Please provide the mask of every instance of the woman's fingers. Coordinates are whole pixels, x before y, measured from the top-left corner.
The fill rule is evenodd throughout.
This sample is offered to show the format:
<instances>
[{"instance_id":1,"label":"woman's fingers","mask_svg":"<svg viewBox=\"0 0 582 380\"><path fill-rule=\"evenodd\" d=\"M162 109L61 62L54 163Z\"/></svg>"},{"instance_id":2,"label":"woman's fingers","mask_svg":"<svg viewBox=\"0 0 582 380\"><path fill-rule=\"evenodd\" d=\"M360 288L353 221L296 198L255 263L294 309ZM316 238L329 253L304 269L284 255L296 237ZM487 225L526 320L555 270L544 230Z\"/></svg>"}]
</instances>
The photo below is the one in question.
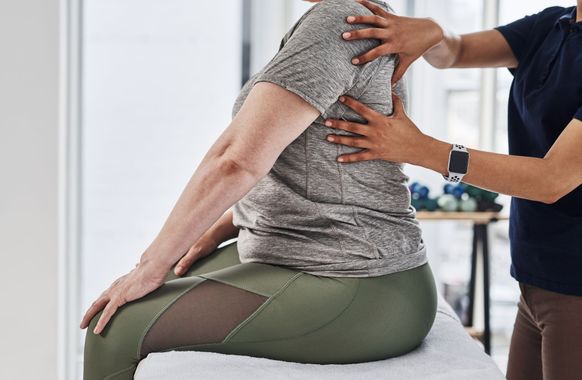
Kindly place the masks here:
<instances>
[{"instance_id":1,"label":"woman's fingers","mask_svg":"<svg viewBox=\"0 0 582 380\"><path fill-rule=\"evenodd\" d=\"M360 137L356 137L337 135L332 134L327 136L327 140L334 143L355 147L360 148L365 148L369 145L368 139Z\"/></svg>"},{"instance_id":2,"label":"woman's fingers","mask_svg":"<svg viewBox=\"0 0 582 380\"><path fill-rule=\"evenodd\" d=\"M115 298L112 298L103 311L93 331L96 334L100 334L117 310L123 303L119 300Z\"/></svg>"},{"instance_id":3,"label":"woman's fingers","mask_svg":"<svg viewBox=\"0 0 582 380\"><path fill-rule=\"evenodd\" d=\"M80 327L82 329L86 328L95 315L101 311L110 302L112 297L110 296L113 289L123 280L128 276L124 275L117 278L112 284L109 288L102 292L102 293L96 301L94 301L85 314L81 322Z\"/></svg>"},{"instance_id":4,"label":"woman's fingers","mask_svg":"<svg viewBox=\"0 0 582 380\"><path fill-rule=\"evenodd\" d=\"M388 34L385 29L377 28L367 28L363 29L353 30L343 33L342 36L345 40L352 40L371 39L375 39L384 40L388 38Z\"/></svg>"},{"instance_id":5,"label":"woman's fingers","mask_svg":"<svg viewBox=\"0 0 582 380\"><path fill-rule=\"evenodd\" d=\"M195 245L193 245L186 254L180 259L175 268L175 275L180 276L184 274L198 258L199 252L200 254L200 249Z\"/></svg>"},{"instance_id":6,"label":"woman's fingers","mask_svg":"<svg viewBox=\"0 0 582 380\"><path fill-rule=\"evenodd\" d=\"M347 154L339 156L337 160L340 162L345 163L349 163L363 161L372 160L376 158L369 150L365 150L365 151L355 153Z\"/></svg>"},{"instance_id":7,"label":"woman's fingers","mask_svg":"<svg viewBox=\"0 0 582 380\"><path fill-rule=\"evenodd\" d=\"M365 119L369 121L376 119L380 114L358 101L348 96L344 96L339 97L339 101L349 107Z\"/></svg>"},{"instance_id":8,"label":"woman's fingers","mask_svg":"<svg viewBox=\"0 0 582 380\"><path fill-rule=\"evenodd\" d=\"M370 15L368 16L351 16L347 17L346 21L351 24L366 24L379 27L388 27L388 22L386 18L376 15Z\"/></svg>"},{"instance_id":9,"label":"woman's fingers","mask_svg":"<svg viewBox=\"0 0 582 380\"><path fill-rule=\"evenodd\" d=\"M381 16L385 18L389 18L391 14L378 5L372 3L372 2L365 0L356 0L357 2L361 4L367 8L376 15Z\"/></svg>"},{"instance_id":10,"label":"woman's fingers","mask_svg":"<svg viewBox=\"0 0 582 380\"><path fill-rule=\"evenodd\" d=\"M336 129L340 129L346 131L359 134L360 135L367 136L369 131L369 125L363 124L334 119L327 119L323 124L329 127Z\"/></svg>"},{"instance_id":11,"label":"woman's fingers","mask_svg":"<svg viewBox=\"0 0 582 380\"><path fill-rule=\"evenodd\" d=\"M160 287L163 283L163 279L167 273L168 268L162 267L156 263L146 261L139 265L129 273L121 277L100 296L90 307L83 318L81 324L81 328L87 327L97 314L102 310L102 312L92 332L99 335L104 329L118 309L126 303L142 297Z\"/></svg>"},{"instance_id":12,"label":"woman's fingers","mask_svg":"<svg viewBox=\"0 0 582 380\"><path fill-rule=\"evenodd\" d=\"M81 330L87 327L94 316L106 306L110 299L103 296L100 297L100 298L93 302L93 303L90 307L86 312L81 322L80 326Z\"/></svg>"}]
</instances>

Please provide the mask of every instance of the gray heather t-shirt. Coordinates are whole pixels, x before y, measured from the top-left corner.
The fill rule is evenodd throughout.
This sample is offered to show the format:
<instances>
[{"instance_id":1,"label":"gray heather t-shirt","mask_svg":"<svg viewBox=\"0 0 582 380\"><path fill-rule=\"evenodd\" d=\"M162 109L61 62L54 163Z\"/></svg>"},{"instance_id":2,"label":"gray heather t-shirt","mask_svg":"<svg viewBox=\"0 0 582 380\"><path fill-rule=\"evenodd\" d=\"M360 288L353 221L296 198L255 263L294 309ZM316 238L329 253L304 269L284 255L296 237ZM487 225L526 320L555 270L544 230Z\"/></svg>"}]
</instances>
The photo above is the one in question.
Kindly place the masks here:
<instances>
[{"instance_id":1,"label":"gray heather t-shirt","mask_svg":"<svg viewBox=\"0 0 582 380\"><path fill-rule=\"evenodd\" d=\"M353 135L348 132L328 128L323 125L325 117L364 122L358 115L336 100L345 93L386 115L392 113L391 80L396 56L383 57L361 66L351 64L352 58L378 45L378 40L355 41L349 42L342 39L341 32L366 26L352 26L345 21L348 15L372 13L353 0L324 0L308 10L283 38L279 52L265 67L245 84L234 106L233 115L237 114L254 83L263 81L275 83L298 95L319 110L321 115L281 153L270 172L257 183L233 208L233 223L240 228L237 246L241 262L261 262L292 267L315 275L358 277L376 276L410 269L426 263L426 254L407 185L408 178L403 172L402 164L376 160L345 164L336 162L337 155L360 150L328 142L325 138L330 133ZM405 98L404 86L398 86L397 93ZM375 1L390 10L386 3Z\"/></svg>"}]
</instances>

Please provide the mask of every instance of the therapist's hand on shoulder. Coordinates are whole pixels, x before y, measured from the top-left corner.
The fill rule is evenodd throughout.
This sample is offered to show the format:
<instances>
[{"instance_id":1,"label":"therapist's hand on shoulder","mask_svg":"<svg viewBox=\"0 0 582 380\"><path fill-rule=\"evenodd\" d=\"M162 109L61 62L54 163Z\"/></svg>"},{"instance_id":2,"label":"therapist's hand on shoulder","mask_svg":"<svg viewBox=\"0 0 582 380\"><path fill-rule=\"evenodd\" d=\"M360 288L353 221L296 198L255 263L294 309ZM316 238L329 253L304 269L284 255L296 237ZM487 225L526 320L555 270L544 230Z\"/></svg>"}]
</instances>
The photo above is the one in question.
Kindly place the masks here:
<instances>
[{"instance_id":1,"label":"therapist's hand on shoulder","mask_svg":"<svg viewBox=\"0 0 582 380\"><path fill-rule=\"evenodd\" d=\"M338 156L337 161L346 163L379 159L389 161L415 163L415 153L433 139L422 133L406 114L403 104L397 96L393 94L393 113L388 116L381 114L349 96L341 96L339 101L351 108L366 120L366 124L334 119L326 119L324 123L328 127L354 133L360 136L350 136L331 134L327 136L327 140L333 143L362 148L359 152Z\"/></svg>"},{"instance_id":2,"label":"therapist's hand on shoulder","mask_svg":"<svg viewBox=\"0 0 582 380\"><path fill-rule=\"evenodd\" d=\"M353 58L352 63L357 65L366 63L385 55L398 54L399 62L392 78L393 83L397 82L404 74L410 65L432 47L438 44L443 39L444 31L436 22L429 18L415 18L399 16L389 13L378 5L366 0L356 0L361 4L369 9L375 15L355 15L347 17L346 21L350 24L366 24L372 27L343 33L342 37L347 40L377 39L381 41L380 45L361 55Z\"/></svg>"}]
</instances>

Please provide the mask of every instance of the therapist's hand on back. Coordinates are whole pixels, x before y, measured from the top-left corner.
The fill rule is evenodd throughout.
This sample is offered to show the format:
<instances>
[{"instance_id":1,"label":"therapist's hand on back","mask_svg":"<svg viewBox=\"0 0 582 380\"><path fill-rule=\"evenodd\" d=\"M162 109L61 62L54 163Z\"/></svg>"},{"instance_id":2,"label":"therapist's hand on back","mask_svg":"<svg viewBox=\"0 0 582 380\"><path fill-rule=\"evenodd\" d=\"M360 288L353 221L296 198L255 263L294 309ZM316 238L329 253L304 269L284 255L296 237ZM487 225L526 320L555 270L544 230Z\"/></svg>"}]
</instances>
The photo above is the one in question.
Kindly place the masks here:
<instances>
[{"instance_id":1,"label":"therapist's hand on back","mask_svg":"<svg viewBox=\"0 0 582 380\"><path fill-rule=\"evenodd\" d=\"M358 101L348 96L341 96L339 101L351 108L366 120L368 124L363 124L335 119L325 119L325 125L331 128L338 129L354 133L361 136L348 136L333 134L327 135L327 140L334 143L350 146L363 149L359 152L338 156L337 161L345 163L378 159L395 162L406 162L415 164L417 158L415 152L431 143L432 138L422 133L414 123L408 118L401 100L393 94L393 113L389 116L384 115L370 108Z\"/></svg>"},{"instance_id":2,"label":"therapist's hand on back","mask_svg":"<svg viewBox=\"0 0 582 380\"><path fill-rule=\"evenodd\" d=\"M351 24L366 24L372 27L349 32L345 32L342 36L345 40L377 39L382 42L379 46L353 59L352 64L364 64L384 55L397 54L400 59L392 78L393 83L400 80L410 65L432 47L442 41L445 32L436 22L429 18L414 18L398 16L385 11L382 7L366 0L356 0L375 14L373 15L357 15L349 16L346 21Z\"/></svg>"}]
</instances>

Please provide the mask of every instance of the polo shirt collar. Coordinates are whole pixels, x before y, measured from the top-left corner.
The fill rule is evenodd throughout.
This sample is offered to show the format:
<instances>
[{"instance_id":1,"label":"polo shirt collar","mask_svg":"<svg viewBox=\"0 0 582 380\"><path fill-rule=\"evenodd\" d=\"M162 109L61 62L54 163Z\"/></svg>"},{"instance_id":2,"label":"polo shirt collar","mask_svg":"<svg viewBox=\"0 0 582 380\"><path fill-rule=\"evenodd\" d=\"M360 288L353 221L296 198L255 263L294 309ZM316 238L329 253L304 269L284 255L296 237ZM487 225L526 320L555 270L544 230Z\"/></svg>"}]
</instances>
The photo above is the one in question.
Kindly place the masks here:
<instances>
[{"instance_id":1,"label":"polo shirt collar","mask_svg":"<svg viewBox=\"0 0 582 380\"><path fill-rule=\"evenodd\" d=\"M573 9L569 12L568 13L563 15L559 18L558 19L555 24L556 26L560 26L563 30L569 30L570 28L574 28L578 30L582 30L582 21L578 22L576 22L577 11L577 7L573 7Z\"/></svg>"}]
</instances>

